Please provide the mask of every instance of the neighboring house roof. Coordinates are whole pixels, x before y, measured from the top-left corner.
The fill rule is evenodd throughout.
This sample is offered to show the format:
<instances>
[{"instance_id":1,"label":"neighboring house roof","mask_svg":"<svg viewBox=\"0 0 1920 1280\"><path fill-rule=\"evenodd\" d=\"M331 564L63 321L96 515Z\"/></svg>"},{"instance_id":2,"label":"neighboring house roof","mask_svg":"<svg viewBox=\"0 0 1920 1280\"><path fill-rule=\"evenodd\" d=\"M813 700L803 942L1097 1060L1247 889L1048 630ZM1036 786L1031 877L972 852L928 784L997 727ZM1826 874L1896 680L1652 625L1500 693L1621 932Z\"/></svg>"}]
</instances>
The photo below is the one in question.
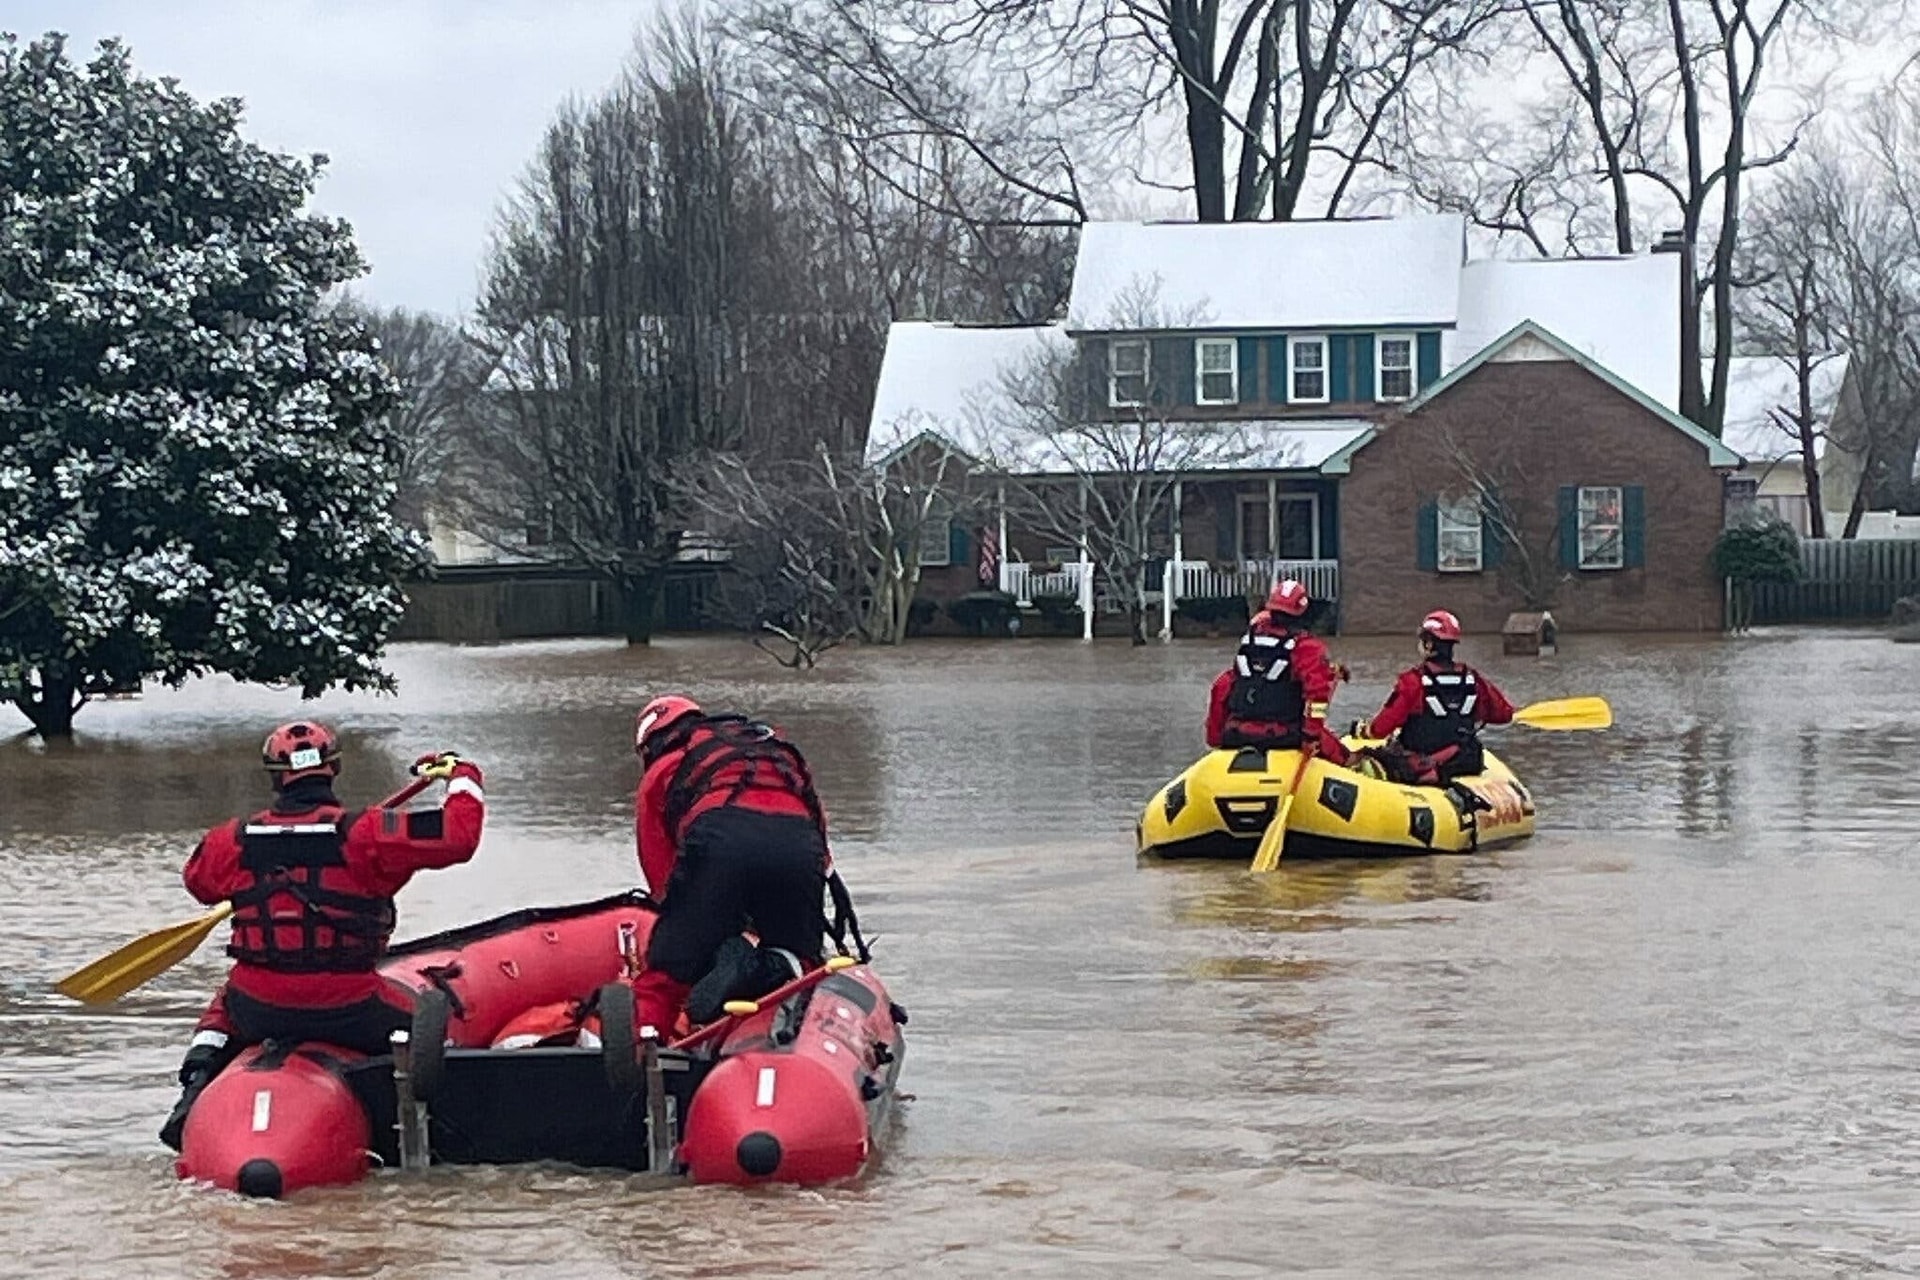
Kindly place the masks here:
<instances>
[{"instance_id":1,"label":"neighboring house roof","mask_svg":"<svg viewBox=\"0 0 1920 1280\"><path fill-rule=\"evenodd\" d=\"M1772 356L1736 356L1730 360L1723 433L1724 441L1753 464L1771 463L1799 457L1800 443L1796 429L1777 420L1776 411L1789 416L1798 412L1799 390L1797 371L1786 360ZM1823 432L1815 441L1816 458L1825 453L1825 429L1832 421L1848 366L1848 356L1838 355L1823 360L1812 372L1810 389L1816 425Z\"/></svg>"},{"instance_id":2,"label":"neighboring house roof","mask_svg":"<svg viewBox=\"0 0 1920 1280\"><path fill-rule=\"evenodd\" d=\"M1456 331L1443 337L1443 368L1452 369L1528 320L1637 388L1669 411L1678 409L1680 332L1679 306L1680 256L1666 253L1614 258L1533 260L1479 260L1466 263L1461 272L1459 318Z\"/></svg>"},{"instance_id":3,"label":"neighboring house roof","mask_svg":"<svg viewBox=\"0 0 1920 1280\"><path fill-rule=\"evenodd\" d=\"M1093 222L1082 227L1066 324L1069 331L1117 331L1147 328L1251 330L1453 325L1459 302L1461 264L1465 257L1465 222L1456 214L1438 214L1385 219L1194 224L1176 223ZM1157 285L1151 304L1158 323L1142 324L1142 290Z\"/></svg>"},{"instance_id":4,"label":"neighboring house roof","mask_svg":"<svg viewBox=\"0 0 1920 1280\"><path fill-rule=\"evenodd\" d=\"M1404 406L1410 414L1445 393L1498 355L1527 343L1544 344L1546 358L1558 357L1575 363L1631 399L1704 447L1713 467L1738 467L1744 462L1741 456L1722 442L1630 382L1536 322L1528 320L1515 325Z\"/></svg>"},{"instance_id":5,"label":"neighboring house roof","mask_svg":"<svg viewBox=\"0 0 1920 1280\"><path fill-rule=\"evenodd\" d=\"M1071 352L1073 342L1060 327L978 328L923 322L901 322L891 326L877 390L866 455L870 462L883 462L930 436L986 465L1034 475L1082 473L1099 469L1092 443L1069 434L1042 435L1020 425L1020 412L1006 401L1001 378L1032 361ZM1185 468L1198 472L1305 471L1344 472L1347 457L1374 431L1374 424L1360 417L1171 423L1171 429L1190 433L1183 456Z\"/></svg>"}]
</instances>

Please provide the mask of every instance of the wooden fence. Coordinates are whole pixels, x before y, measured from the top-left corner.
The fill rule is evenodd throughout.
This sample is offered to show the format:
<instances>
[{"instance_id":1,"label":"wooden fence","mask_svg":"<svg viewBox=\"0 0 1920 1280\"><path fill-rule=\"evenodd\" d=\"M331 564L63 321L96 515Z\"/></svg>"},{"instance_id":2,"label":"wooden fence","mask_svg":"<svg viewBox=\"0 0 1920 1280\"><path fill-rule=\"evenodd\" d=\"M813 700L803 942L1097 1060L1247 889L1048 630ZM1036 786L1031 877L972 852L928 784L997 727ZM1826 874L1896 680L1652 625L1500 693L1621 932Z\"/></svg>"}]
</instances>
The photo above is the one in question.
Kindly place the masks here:
<instances>
[{"instance_id":1,"label":"wooden fence","mask_svg":"<svg viewBox=\"0 0 1920 1280\"><path fill-rule=\"evenodd\" d=\"M1784 623L1808 621L1888 618L1896 599L1920 594L1920 539L1807 539L1802 541L1803 580L1797 583L1756 584L1753 588L1754 623Z\"/></svg>"},{"instance_id":2,"label":"wooden fence","mask_svg":"<svg viewBox=\"0 0 1920 1280\"><path fill-rule=\"evenodd\" d=\"M408 585L408 605L392 639L479 642L541 638L608 636L622 633L613 590L608 582L579 571L545 566L479 566L441 569L435 577ZM663 586L655 627L664 632L708 629L705 605L718 569L703 565L671 569Z\"/></svg>"}]
</instances>

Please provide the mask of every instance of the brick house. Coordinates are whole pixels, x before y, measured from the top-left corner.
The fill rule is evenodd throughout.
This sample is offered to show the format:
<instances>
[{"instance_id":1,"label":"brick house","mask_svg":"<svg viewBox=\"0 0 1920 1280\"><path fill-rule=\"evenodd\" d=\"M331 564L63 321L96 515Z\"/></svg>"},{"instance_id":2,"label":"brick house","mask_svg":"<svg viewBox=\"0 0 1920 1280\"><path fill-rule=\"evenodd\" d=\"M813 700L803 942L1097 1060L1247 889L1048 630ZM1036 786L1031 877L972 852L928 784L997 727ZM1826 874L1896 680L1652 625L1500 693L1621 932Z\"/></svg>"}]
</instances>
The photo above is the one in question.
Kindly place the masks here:
<instances>
[{"instance_id":1,"label":"brick house","mask_svg":"<svg viewBox=\"0 0 1920 1280\"><path fill-rule=\"evenodd\" d=\"M1341 626L1350 633L1411 632L1429 608L1450 608L1471 632L1496 632L1510 611L1549 607L1560 626L1580 631L1717 628L1721 621L1721 586L1708 561L1721 527L1722 474L1741 460L1717 440L1531 321L1499 338L1408 405L1403 416L1356 451L1343 484Z\"/></svg>"},{"instance_id":2,"label":"brick house","mask_svg":"<svg viewBox=\"0 0 1920 1280\"><path fill-rule=\"evenodd\" d=\"M1651 558L1588 590L1590 568L1562 583L1539 571L1523 586L1515 564L1539 559L1519 542L1505 562L1500 538L1486 539L1481 570L1421 568L1426 526L1438 545L1441 498L1447 499L1449 549L1465 544L1463 484L1404 475L1421 457L1420 424L1446 421L1446 440L1503 439L1502 457L1538 455L1538 473L1557 472L1562 456L1611 455L1627 465L1556 485L1648 493L1682 474L1700 524L1720 527L1720 469L1740 460L1676 431L1679 334L1677 255L1554 262L1469 261L1460 218L1440 215L1397 219L1245 224L1091 224L1083 230L1067 317L1059 325L978 329L921 322L893 325L876 395L867 450L873 459L932 436L968 454L981 493L999 476L1081 486L1117 483L1116 474L1044 446L1008 401L1010 372L1043 360L1066 361L1078 419L1237 442L1181 468L1153 525L1151 553L1163 628L1196 606L1261 594L1277 576L1300 577L1316 597L1335 601L1341 630L1393 632L1442 579L1475 583L1500 616L1556 586L1583 598L1673 593L1695 598L1706 554L1692 555L1692 515L1662 503L1651 543L1636 535L1635 554ZM948 529L930 531L922 547L923 595L941 601L978 588L982 543L993 549L992 579L1021 602L1070 594L1083 607L1084 635L1125 608L1086 549L977 502ZM1564 626L1717 625L1718 617L1579 605ZM1503 488L1507 515L1537 502L1531 470ZM1567 366L1547 377L1504 367L1521 363ZM1660 446L1641 451L1644 436L1657 429ZM1656 475L1655 457L1679 469Z\"/></svg>"}]
</instances>

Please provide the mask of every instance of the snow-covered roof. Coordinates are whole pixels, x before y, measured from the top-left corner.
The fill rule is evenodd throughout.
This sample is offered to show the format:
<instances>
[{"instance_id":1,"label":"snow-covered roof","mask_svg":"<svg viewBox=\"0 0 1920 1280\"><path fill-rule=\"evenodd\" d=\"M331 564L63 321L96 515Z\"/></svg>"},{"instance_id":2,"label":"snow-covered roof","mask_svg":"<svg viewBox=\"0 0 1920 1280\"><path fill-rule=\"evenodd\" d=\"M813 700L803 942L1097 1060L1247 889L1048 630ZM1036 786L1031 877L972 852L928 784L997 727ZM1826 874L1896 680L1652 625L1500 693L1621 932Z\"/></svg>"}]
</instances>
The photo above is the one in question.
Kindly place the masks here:
<instances>
[{"instance_id":1,"label":"snow-covered roof","mask_svg":"<svg viewBox=\"0 0 1920 1280\"><path fill-rule=\"evenodd\" d=\"M1036 360L1069 353L1073 342L1060 327L984 328L904 321L891 326L880 375L866 453L870 461L882 460L927 434L983 462L1024 474L1071 474L1102 470L1096 440L1071 433L1042 435L1022 424L1023 414L1007 401L1002 377L1019 374ZM1174 429L1188 434L1162 456L1179 458L1182 470L1219 472L1344 469L1345 457L1369 436L1375 426L1364 418L1184 422Z\"/></svg>"},{"instance_id":2,"label":"snow-covered roof","mask_svg":"<svg viewBox=\"0 0 1920 1280\"><path fill-rule=\"evenodd\" d=\"M930 322L897 322L890 326L872 410L866 453L870 461L887 457L919 435L931 430L969 452L967 437L976 422L1008 417L1000 379L1048 353L1070 351L1073 343L1059 326L970 327Z\"/></svg>"},{"instance_id":3,"label":"snow-covered roof","mask_svg":"<svg viewBox=\"0 0 1920 1280\"><path fill-rule=\"evenodd\" d=\"M1798 456L1800 445L1796 431L1775 420L1774 410L1789 414L1798 413L1799 393L1797 373L1787 361L1771 356L1739 356L1731 358L1722 439L1752 464L1764 464ZM1848 357L1842 354L1825 360L1812 370L1811 389L1815 420L1822 429L1831 421L1847 369ZM1824 434L1816 440L1816 458L1824 451Z\"/></svg>"},{"instance_id":4,"label":"snow-covered roof","mask_svg":"<svg viewBox=\"0 0 1920 1280\"><path fill-rule=\"evenodd\" d=\"M1456 331L1443 337L1443 366L1449 372L1525 321L1533 322L1637 388L1668 410L1677 409L1679 398L1679 254L1648 254L1621 258L1533 260L1480 260L1467 262L1460 274L1459 320Z\"/></svg>"},{"instance_id":5,"label":"snow-covered roof","mask_svg":"<svg viewBox=\"0 0 1920 1280\"><path fill-rule=\"evenodd\" d=\"M1203 224L1177 223L1095 222L1082 228L1066 325L1072 331L1108 331L1145 328L1257 330L1363 326L1452 326L1456 315L1465 242L1463 220L1455 214L1438 214L1384 219ZM1141 316L1141 303L1150 297L1151 315Z\"/></svg>"}]
</instances>

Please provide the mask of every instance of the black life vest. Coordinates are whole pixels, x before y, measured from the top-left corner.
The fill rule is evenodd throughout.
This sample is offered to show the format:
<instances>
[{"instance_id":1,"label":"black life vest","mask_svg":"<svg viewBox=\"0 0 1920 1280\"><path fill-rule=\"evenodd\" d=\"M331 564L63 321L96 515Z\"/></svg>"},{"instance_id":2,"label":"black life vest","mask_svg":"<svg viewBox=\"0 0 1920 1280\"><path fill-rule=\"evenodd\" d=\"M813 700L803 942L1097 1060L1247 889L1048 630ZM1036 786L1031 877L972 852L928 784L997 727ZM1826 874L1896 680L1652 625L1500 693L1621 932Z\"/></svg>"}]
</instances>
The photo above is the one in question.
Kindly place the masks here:
<instances>
[{"instance_id":1,"label":"black life vest","mask_svg":"<svg viewBox=\"0 0 1920 1280\"><path fill-rule=\"evenodd\" d=\"M1229 719L1249 723L1269 724L1297 731L1305 715L1305 696L1291 664L1299 633L1288 630L1271 631L1256 625L1243 636L1235 660L1235 674L1226 700Z\"/></svg>"},{"instance_id":2,"label":"black life vest","mask_svg":"<svg viewBox=\"0 0 1920 1280\"><path fill-rule=\"evenodd\" d=\"M798 797L824 836L824 816L805 760L797 748L777 735L772 727L737 714L690 719L667 750L686 744L678 766L668 782L663 822L677 845L683 827L696 804L716 790L723 791L722 806L738 803L746 794L755 790L781 792Z\"/></svg>"},{"instance_id":3,"label":"black life vest","mask_svg":"<svg viewBox=\"0 0 1920 1280\"><path fill-rule=\"evenodd\" d=\"M1419 670L1424 700L1423 709L1408 718L1400 730L1400 743L1410 751L1428 754L1453 746L1465 747L1477 742L1477 727L1473 715L1478 697L1477 679L1471 667L1426 663Z\"/></svg>"},{"instance_id":4,"label":"black life vest","mask_svg":"<svg viewBox=\"0 0 1920 1280\"><path fill-rule=\"evenodd\" d=\"M254 883L231 896L234 907L229 955L238 961L281 973L359 973L373 970L385 951L396 921L395 899L352 892L346 886L345 839L358 815L347 816L333 805L295 816L267 810L240 826L240 867L251 875Z\"/></svg>"}]
</instances>

